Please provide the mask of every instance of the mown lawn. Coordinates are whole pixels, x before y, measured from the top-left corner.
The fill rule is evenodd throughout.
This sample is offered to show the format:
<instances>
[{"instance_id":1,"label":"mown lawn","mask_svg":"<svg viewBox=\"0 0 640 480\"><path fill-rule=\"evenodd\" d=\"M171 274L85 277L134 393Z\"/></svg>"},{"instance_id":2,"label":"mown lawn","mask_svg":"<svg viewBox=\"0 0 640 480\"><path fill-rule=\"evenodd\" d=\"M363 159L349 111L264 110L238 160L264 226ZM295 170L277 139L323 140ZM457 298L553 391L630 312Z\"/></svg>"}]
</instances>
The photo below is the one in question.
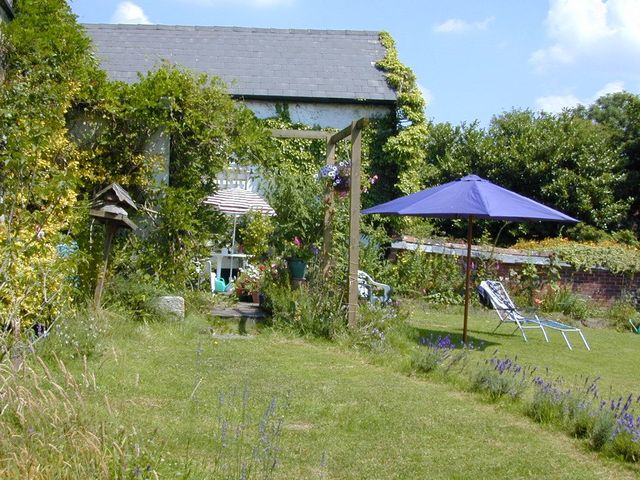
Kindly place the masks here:
<instances>
[{"instance_id":1,"label":"mown lawn","mask_svg":"<svg viewBox=\"0 0 640 480\"><path fill-rule=\"evenodd\" d=\"M527 330L528 342L525 343L519 330L513 333L514 328L513 324L503 324L497 331L493 332L498 322L494 311L477 308L470 311L468 327L469 339L477 346L481 346L481 350L472 353L472 357L480 361L490 357L497 351L497 356L517 358L520 364L536 366L539 372L551 377L562 377L569 382L580 381L587 376L591 378L600 377L600 391L607 396L614 395L640 394L640 335L632 334L630 329L624 332L618 332L612 329L581 328L592 350L587 351L577 333L567 333L574 350L568 349L560 332L547 329L550 343L546 343L540 330ZM426 337L448 335L458 342L462 336L463 313L461 308L435 309L412 303L411 308L410 324L415 328L413 335Z\"/></svg>"},{"instance_id":2,"label":"mown lawn","mask_svg":"<svg viewBox=\"0 0 640 480\"><path fill-rule=\"evenodd\" d=\"M191 471L191 478L240 478L241 465L263 451L253 447L279 445L274 478L390 479L429 478L564 478L571 479L634 478L638 470L587 451L585 444L535 424L519 414L481 400L479 396L459 391L455 386L406 376L389 366L377 366L366 363L363 357L332 344L294 339L275 333L264 333L252 339L222 339L214 337L206 319L191 316L182 323L139 324L124 319L113 326L98 355L90 356L88 369L94 371L98 388L93 400L100 404L107 395L111 411L103 411L104 416L128 429L134 427L144 442L140 445L154 453L150 458L162 478L174 478ZM493 342L507 353L519 353L522 360L540 361L540 351L551 368L569 362L566 372L584 373L590 361L598 371L606 356L620 366L625 365L609 342L620 334L605 332L602 336L588 333L594 352L569 352L560 342L542 346L534 339L529 346L511 338L484 334L490 319L473 315L472 336ZM426 311L414 317L415 327L439 333L454 332L460 318L455 314ZM632 386L632 380L612 366L599 374L609 375L623 387ZM260 430L260 420L267 427L277 426L278 417L283 420L281 433L268 440L269 428ZM229 476L213 476L213 470L220 472L227 464ZM233 438L241 436L248 446L239 448ZM276 408L269 420L263 413L271 406ZM255 469L251 478L268 478ZM85 367L79 362L71 366L79 372Z\"/></svg>"}]
</instances>

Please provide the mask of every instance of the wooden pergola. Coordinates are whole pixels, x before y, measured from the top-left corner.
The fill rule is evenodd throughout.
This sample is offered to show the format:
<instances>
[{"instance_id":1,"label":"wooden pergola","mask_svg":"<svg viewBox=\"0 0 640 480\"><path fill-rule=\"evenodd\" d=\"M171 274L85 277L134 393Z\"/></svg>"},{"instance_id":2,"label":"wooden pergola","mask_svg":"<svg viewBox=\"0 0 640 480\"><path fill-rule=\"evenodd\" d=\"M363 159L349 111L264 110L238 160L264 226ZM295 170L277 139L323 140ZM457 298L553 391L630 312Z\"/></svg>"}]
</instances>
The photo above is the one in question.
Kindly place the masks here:
<instances>
[{"instance_id":1,"label":"wooden pergola","mask_svg":"<svg viewBox=\"0 0 640 480\"><path fill-rule=\"evenodd\" d=\"M349 280L348 299L348 324L350 328L355 328L357 324L359 250L360 248L360 235L361 177L362 130L367 124L367 118L361 118L340 131L336 133L312 130L271 129L272 137L281 138L318 139L326 141L326 165L335 165L337 143L350 136L351 141L351 167L350 190L349 262L348 276ZM331 260L330 255L333 239L332 227L335 210L335 196L333 188L328 188L325 194L325 207L323 242L321 254L323 273L327 273L331 267Z\"/></svg>"}]
</instances>

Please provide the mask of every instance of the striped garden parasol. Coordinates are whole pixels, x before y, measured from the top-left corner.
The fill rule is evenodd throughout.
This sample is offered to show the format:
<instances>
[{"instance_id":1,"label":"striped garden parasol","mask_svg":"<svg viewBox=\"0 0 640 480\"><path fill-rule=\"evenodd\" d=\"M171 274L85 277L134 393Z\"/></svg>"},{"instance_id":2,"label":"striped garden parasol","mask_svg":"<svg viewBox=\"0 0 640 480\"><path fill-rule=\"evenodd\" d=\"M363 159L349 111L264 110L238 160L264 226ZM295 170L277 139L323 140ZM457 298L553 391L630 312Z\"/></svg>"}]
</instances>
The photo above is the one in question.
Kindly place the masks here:
<instances>
[{"instance_id":1,"label":"striped garden parasol","mask_svg":"<svg viewBox=\"0 0 640 480\"><path fill-rule=\"evenodd\" d=\"M213 206L223 213L227 214L234 215L234 220L232 242L232 252L235 247L235 235L238 216L246 214L251 211L258 212L271 216L276 214L275 210L258 194L252 191L239 188L219 190L216 194L206 197L202 203Z\"/></svg>"},{"instance_id":2,"label":"striped garden parasol","mask_svg":"<svg viewBox=\"0 0 640 480\"><path fill-rule=\"evenodd\" d=\"M236 215L243 215L251 211L256 211L271 216L275 215L275 211L261 196L254 192L239 188L233 188L218 191L215 195L209 196L204 200L204 204L213 206L224 213Z\"/></svg>"}]
</instances>

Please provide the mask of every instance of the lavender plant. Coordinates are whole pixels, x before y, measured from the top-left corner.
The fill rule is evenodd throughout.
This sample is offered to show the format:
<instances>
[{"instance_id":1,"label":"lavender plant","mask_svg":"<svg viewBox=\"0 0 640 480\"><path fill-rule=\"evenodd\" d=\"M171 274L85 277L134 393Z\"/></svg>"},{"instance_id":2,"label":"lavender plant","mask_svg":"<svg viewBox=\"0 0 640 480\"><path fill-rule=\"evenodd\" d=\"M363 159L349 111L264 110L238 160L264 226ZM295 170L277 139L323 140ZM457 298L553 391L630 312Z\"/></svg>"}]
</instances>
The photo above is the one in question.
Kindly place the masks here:
<instances>
[{"instance_id":1,"label":"lavender plant","mask_svg":"<svg viewBox=\"0 0 640 480\"><path fill-rule=\"evenodd\" d=\"M582 389L573 388L562 379L546 380L541 377L535 377L532 383L535 390L531 400L526 409L527 414L536 421L543 423L555 423L564 426L572 435L582 438L589 437L593 450L608 450L627 461L640 462L640 416L634 410L634 404L640 403L640 396L630 395L607 400L603 399L599 391L598 384L599 376L594 379L586 378Z\"/></svg>"},{"instance_id":2,"label":"lavender plant","mask_svg":"<svg viewBox=\"0 0 640 480\"><path fill-rule=\"evenodd\" d=\"M230 393L220 392L218 400L217 430L213 439L215 453L213 465L213 469L217 478L234 479L272 479L279 463L280 443L284 418L282 412L286 407L287 401L280 402L274 397L258 419L254 416L254 409L250 404L250 391L246 385L241 394L236 391Z\"/></svg>"},{"instance_id":3,"label":"lavender plant","mask_svg":"<svg viewBox=\"0 0 640 480\"><path fill-rule=\"evenodd\" d=\"M471 390L486 393L490 399L494 401L505 396L515 399L520 398L527 388L530 375L536 370L521 366L517 362L517 357L514 361L508 358L501 359L496 357L495 352L493 357L486 361L485 365L471 375Z\"/></svg>"},{"instance_id":4,"label":"lavender plant","mask_svg":"<svg viewBox=\"0 0 640 480\"><path fill-rule=\"evenodd\" d=\"M634 402L634 396L630 393L623 404L621 397L615 402L610 402L610 408L614 414L616 420L611 437L611 449L613 453L620 456L627 461L636 462L640 462L640 415L635 416L632 409L633 403L640 403L640 395L636 397Z\"/></svg>"},{"instance_id":5,"label":"lavender plant","mask_svg":"<svg viewBox=\"0 0 640 480\"><path fill-rule=\"evenodd\" d=\"M440 336L420 339L420 347L414 350L411 357L411 366L413 371L424 373L428 373L442 367L448 372L453 366L462 363L463 365L467 357L469 349L473 349L473 343L466 347L462 344L456 345L447 334L445 337Z\"/></svg>"},{"instance_id":6,"label":"lavender plant","mask_svg":"<svg viewBox=\"0 0 640 480\"><path fill-rule=\"evenodd\" d=\"M533 379L534 393L526 411L529 416L540 423L550 423L554 422L563 424L569 431L573 435L580 438L588 436L593 430L596 417L593 407L593 401L590 397L596 398L598 394L597 378L593 380L585 379L585 390L575 389L565 384L564 380L560 378L553 381L548 381L538 376Z\"/></svg>"}]
</instances>

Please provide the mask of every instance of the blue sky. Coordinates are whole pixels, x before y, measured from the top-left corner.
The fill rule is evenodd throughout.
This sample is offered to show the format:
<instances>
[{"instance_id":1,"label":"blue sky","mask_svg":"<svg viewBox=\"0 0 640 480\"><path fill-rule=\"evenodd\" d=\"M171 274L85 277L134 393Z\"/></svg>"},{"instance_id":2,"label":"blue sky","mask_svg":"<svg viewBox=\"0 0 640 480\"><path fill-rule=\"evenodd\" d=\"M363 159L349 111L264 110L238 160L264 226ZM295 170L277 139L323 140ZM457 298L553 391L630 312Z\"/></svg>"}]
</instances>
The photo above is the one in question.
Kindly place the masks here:
<instances>
[{"instance_id":1,"label":"blue sky","mask_svg":"<svg viewBox=\"0 0 640 480\"><path fill-rule=\"evenodd\" d=\"M478 120L486 126L492 116L513 108L526 108L556 112L567 106L590 103L602 94L623 90L638 94L640 87L640 0L356 0L69 0L81 23L144 23L289 28L370 30L388 31L395 39L401 61L413 70L428 102L426 114L436 122L447 121L456 124Z\"/></svg>"}]
</instances>

